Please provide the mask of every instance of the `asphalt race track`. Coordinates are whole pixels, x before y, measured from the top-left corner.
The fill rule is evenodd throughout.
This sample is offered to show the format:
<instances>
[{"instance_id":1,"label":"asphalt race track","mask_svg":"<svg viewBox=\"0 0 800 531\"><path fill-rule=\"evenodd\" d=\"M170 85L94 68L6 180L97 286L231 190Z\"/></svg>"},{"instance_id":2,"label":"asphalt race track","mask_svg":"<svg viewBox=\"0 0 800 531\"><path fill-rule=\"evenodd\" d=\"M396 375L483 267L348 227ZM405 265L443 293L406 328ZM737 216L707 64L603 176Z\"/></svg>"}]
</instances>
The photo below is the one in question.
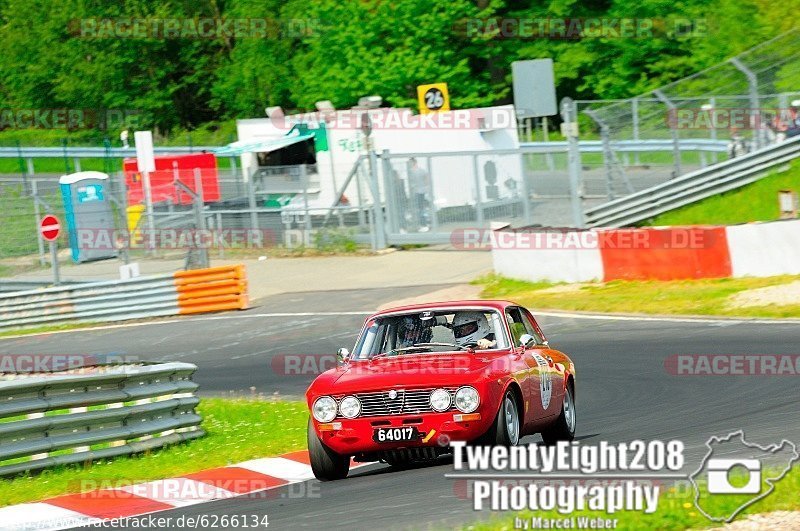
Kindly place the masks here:
<instances>
[{"instance_id":1,"label":"asphalt race track","mask_svg":"<svg viewBox=\"0 0 800 531\"><path fill-rule=\"evenodd\" d=\"M711 436L743 429L751 442L766 444L786 438L800 443L800 425L797 421L800 398L797 376L674 376L665 369L665 359L672 354L799 354L800 324L723 321L618 320L544 316L539 318L552 346L571 354L577 366L578 438L583 441L629 441L635 439L682 439L686 445L687 466L695 468L704 452L704 443ZM193 362L200 367L196 377L206 395L255 392L299 397L314 375L290 377L275 373L270 360L281 354L332 354L337 346L351 346L366 312L384 301L433 289L429 286L402 290L369 290L361 293L337 292L282 295L261 301L259 306L247 312L145 325L0 340L0 354L124 353L151 359ZM262 499L244 497L168 511L158 516L203 515L269 515L270 529L428 528L464 524L490 515L476 514L456 483L443 477L453 469L446 460L436 465L396 471L382 464L354 470L347 480L322 484L290 485ZM306 311L316 315L295 315Z\"/></svg>"}]
</instances>

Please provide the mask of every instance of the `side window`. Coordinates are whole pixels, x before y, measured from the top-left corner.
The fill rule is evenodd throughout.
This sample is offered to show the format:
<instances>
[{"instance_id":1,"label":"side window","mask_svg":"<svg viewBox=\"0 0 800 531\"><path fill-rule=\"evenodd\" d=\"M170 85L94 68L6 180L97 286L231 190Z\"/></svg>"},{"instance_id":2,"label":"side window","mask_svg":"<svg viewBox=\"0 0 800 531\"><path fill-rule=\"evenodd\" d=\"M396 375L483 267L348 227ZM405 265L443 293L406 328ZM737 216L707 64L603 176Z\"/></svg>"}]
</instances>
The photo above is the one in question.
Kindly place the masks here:
<instances>
[{"instance_id":1,"label":"side window","mask_svg":"<svg viewBox=\"0 0 800 531\"><path fill-rule=\"evenodd\" d=\"M519 346L522 335L529 333L521 314L519 308L508 308L506 311L506 316L511 334L514 348Z\"/></svg>"},{"instance_id":2,"label":"side window","mask_svg":"<svg viewBox=\"0 0 800 531\"><path fill-rule=\"evenodd\" d=\"M528 333L533 336L535 340L537 345L543 345L545 341L544 337L539 328L528 312L523 310L521 313L526 327L529 331Z\"/></svg>"}]
</instances>

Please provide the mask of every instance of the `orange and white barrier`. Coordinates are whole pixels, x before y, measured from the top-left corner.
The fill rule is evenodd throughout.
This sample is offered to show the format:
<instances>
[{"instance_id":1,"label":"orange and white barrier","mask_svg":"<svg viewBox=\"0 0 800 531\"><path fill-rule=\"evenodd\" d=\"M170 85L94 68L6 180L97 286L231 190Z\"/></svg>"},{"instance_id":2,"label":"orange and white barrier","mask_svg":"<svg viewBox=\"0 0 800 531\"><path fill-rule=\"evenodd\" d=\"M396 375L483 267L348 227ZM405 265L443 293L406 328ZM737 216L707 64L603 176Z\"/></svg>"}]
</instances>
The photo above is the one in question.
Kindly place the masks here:
<instances>
[{"instance_id":1,"label":"orange and white barrier","mask_svg":"<svg viewBox=\"0 0 800 531\"><path fill-rule=\"evenodd\" d=\"M496 274L531 281L574 282L625 280L665 280L740 277L760 277L800 273L800 219L727 226L691 226L574 230L533 229L516 231L513 236L491 238L493 263Z\"/></svg>"}]
</instances>

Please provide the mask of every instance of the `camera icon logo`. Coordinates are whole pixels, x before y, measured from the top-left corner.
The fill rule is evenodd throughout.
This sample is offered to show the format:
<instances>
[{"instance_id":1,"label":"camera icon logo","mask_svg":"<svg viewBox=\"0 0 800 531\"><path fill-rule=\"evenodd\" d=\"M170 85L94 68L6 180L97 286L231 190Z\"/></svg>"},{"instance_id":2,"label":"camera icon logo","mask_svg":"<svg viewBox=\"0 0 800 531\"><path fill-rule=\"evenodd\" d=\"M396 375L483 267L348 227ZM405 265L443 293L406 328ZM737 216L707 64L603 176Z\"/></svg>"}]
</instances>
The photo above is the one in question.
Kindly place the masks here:
<instances>
[{"instance_id":1,"label":"camera icon logo","mask_svg":"<svg viewBox=\"0 0 800 531\"><path fill-rule=\"evenodd\" d=\"M775 491L775 484L783 479L796 463L800 460L800 456L794 443L785 439L773 444L762 445L746 441L743 430L738 430L725 436L712 436L706 443L707 452L699 466L688 478L694 490L694 504L701 514L710 520L717 522L730 522L742 511ZM730 496L739 503L738 507L732 504L722 505L714 501L725 495Z\"/></svg>"},{"instance_id":2,"label":"camera icon logo","mask_svg":"<svg viewBox=\"0 0 800 531\"><path fill-rule=\"evenodd\" d=\"M707 491L711 494L758 494L761 490L761 462L756 459L709 459L707 463ZM741 486L735 486L731 481L731 473L744 469L749 476L747 483Z\"/></svg>"}]
</instances>

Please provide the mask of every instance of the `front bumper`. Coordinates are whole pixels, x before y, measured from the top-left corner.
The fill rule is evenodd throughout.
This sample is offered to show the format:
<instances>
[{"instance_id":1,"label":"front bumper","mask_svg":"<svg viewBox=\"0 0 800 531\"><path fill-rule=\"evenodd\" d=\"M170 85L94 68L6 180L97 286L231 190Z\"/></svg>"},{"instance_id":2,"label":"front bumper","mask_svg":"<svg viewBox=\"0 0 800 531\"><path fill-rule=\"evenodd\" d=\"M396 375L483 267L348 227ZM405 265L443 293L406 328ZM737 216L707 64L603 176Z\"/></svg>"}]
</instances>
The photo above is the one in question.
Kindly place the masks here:
<instances>
[{"instance_id":1,"label":"front bumper","mask_svg":"<svg viewBox=\"0 0 800 531\"><path fill-rule=\"evenodd\" d=\"M427 413L419 415L398 415L360 418L352 419L338 418L330 423L320 423L313 419L314 429L324 444L339 454L350 455L399 449L403 448L442 447L447 446L451 440L471 441L484 434L494 420L494 415L488 415L480 406L476 412L469 414L463 414L455 410L442 413ZM416 441L378 443L373 438L376 428L393 428L395 427L415 427L423 437Z\"/></svg>"}]
</instances>

